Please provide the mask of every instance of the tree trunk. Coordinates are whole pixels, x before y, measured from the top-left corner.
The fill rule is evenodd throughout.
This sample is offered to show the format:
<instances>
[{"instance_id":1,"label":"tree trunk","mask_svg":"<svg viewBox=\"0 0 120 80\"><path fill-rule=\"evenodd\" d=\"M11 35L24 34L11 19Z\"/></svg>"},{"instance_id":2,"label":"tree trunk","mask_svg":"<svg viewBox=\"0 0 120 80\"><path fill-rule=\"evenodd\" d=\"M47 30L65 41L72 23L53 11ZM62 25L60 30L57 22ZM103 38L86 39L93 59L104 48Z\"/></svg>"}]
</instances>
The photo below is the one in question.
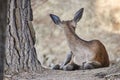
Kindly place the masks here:
<instances>
[{"instance_id":1,"label":"tree trunk","mask_svg":"<svg viewBox=\"0 0 120 80\"><path fill-rule=\"evenodd\" d=\"M0 0L0 80L3 80L3 76L4 66L4 61L5 49L4 44L5 46L5 36L4 33L5 35L5 30L7 22L7 13L6 15L7 11L7 0Z\"/></svg>"},{"instance_id":2,"label":"tree trunk","mask_svg":"<svg viewBox=\"0 0 120 80\"><path fill-rule=\"evenodd\" d=\"M42 68L40 63L37 58L36 51L34 47L35 41L35 34L32 24L33 17L32 13L31 4L30 0L8 0L8 5L7 18L8 24L7 22L6 35L6 46L5 44L6 49L5 66L5 73L8 74L16 73L24 71L40 71Z\"/></svg>"}]
</instances>

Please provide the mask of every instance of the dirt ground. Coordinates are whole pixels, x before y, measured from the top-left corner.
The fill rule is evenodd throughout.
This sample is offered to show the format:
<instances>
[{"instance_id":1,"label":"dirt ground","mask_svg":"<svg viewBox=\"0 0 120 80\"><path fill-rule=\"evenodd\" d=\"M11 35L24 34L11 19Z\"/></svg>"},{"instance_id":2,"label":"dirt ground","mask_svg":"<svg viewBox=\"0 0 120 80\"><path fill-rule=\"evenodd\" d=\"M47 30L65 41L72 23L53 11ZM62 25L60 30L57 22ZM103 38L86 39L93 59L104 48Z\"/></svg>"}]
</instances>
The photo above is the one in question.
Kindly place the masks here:
<instances>
[{"instance_id":1,"label":"dirt ground","mask_svg":"<svg viewBox=\"0 0 120 80\"><path fill-rule=\"evenodd\" d=\"M35 73L33 72L29 73L31 72L26 72L20 73L16 75L10 76L12 75L5 75L5 76L4 80L120 80L120 73L110 74L108 74L108 70L112 67L106 67L108 68L103 68L88 70L83 70L69 71L53 70L48 69L44 69L40 72Z\"/></svg>"},{"instance_id":2,"label":"dirt ground","mask_svg":"<svg viewBox=\"0 0 120 80\"><path fill-rule=\"evenodd\" d=\"M69 71L65 71L51 70L46 70L40 73L26 73L28 72L21 73L12 77L11 80L106 80L104 78L100 78L96 76L95 77L96 73L104 72L103 71L107 70L107 68L103 68L101 69L87 70L83 70Z\"/></svg>"}]
</instances>

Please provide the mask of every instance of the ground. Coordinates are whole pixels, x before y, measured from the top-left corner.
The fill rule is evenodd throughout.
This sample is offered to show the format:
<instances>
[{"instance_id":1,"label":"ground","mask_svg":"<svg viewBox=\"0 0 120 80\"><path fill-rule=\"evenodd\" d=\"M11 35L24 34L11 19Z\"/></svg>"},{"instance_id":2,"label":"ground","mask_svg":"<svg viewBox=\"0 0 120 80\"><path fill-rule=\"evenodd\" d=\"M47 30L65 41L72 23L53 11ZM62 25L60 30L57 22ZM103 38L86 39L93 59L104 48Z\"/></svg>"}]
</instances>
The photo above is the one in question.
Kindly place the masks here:
<instances>
[{"instance_id":1,"label":"ground","mask_svg":"<svg viewBox=\"0 0 120 80\"><path fill-rule=\"evenodd\" d=\"M107 68L103 68L88 70L83 70L69 71L54 70L52 70L46 69L38 73L30 72L32 73L26 72L20 73L16 75L12 76L8 75L6 75L6 79L4 80L109 80L111 79L101 78L99 77L103 77L106 72L110 67ZM117 76L117 78L113 77L115 78L110 80L120 80L120 76ZM101 73L104 75L102 76L96 76L99 74Z\"/></svg>"}]
</instances>

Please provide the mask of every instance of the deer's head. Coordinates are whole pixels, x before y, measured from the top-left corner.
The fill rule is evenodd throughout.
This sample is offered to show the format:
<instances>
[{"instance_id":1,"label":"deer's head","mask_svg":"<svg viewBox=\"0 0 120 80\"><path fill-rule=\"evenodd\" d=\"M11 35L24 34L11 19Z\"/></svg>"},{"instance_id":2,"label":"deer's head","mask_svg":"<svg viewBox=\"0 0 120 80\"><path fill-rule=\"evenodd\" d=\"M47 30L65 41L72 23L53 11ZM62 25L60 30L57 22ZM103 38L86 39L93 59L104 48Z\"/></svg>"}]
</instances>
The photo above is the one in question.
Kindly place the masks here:
<instances>
[{"instance_id":1,"label":"deer's head","mask_svg":"<svg viewBox=\"0 0 120 80\"><path fill-rule=\"evenodd\" d=\"M76 12L73 19L72 20L62 21L61 21L59 17L53 14L50 14L51 19L52 19L55 24L60 26L61 27L66 28L64 27L69 27L75 30L77 22L82 18L82 16L84 8L81 8L80 10Z\"/></svg>"}]
</instances>

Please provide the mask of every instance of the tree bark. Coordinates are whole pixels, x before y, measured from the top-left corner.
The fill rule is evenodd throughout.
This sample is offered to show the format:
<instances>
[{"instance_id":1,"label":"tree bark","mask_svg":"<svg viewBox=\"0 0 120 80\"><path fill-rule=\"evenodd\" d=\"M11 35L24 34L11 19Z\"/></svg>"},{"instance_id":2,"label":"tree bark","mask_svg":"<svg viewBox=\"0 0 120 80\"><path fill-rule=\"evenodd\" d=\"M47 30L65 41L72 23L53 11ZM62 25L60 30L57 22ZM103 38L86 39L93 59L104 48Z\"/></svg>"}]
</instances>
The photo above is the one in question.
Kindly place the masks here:
<instances>
[{"instance_id":1,"label":"tree bark","mask_svg":"<svg viewBox=\"0 0 120 80\"><path fill-rule=\"evenodd\" d=\"M4 47L5 43L5 30L7 22L7 0L0 0L0 80L3 80L4 64L4 60L5 52L5 45Z\"/></svg>"},{"instance_id":2,"label":"tree bark","mask_svg":"<svg viewBox=\"0 0 120 80\"><path fill-rule=\"evenodd\" d=\"M30 0L8 0L8 4L7 17L7 22L8 20L6 31L6 46L5 44L6 50L5 65L5 69L4 69L6 74L11 74L20 72L25 71L40 71L42 68L40 63L37 58L36 51L34 47L35 41L35 34L32 24L33 17L32 13L31 4Z\"/></svg>"}]
</instances>

